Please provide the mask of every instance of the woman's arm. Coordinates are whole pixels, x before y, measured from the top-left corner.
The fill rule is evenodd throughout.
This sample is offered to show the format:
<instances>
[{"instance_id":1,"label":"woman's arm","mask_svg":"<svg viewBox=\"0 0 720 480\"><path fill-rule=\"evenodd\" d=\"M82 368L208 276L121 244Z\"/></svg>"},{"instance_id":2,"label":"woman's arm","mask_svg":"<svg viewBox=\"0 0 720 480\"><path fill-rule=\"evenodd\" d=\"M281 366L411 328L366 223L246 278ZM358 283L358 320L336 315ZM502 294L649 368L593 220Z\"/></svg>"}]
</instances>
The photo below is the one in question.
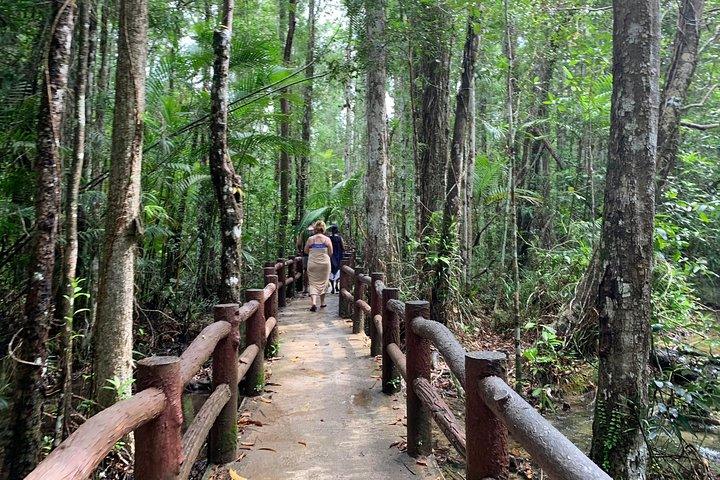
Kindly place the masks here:
<instances>
[{"instance_id":1,"label":"woman's arm","mask_svg":"<svg viewBox=\"0 0 720 480\"><path fill-rule=\"evenodd\" d=\"M333 247L332 242L329 237L326 237L325 240L325 244L328 249L328 255L331 256L333 255Z\"/></svg>"},{"instance_id":2,"label":"woman's arm","mask_svg":"<svg viewBox=\"0 0 720 480\"><path fill-rule=\"evenodd\" d=\"M307 241L304 248L304 252L309 255L311 242L312 237L309 237Z\"/></svg>"}]
</instances>

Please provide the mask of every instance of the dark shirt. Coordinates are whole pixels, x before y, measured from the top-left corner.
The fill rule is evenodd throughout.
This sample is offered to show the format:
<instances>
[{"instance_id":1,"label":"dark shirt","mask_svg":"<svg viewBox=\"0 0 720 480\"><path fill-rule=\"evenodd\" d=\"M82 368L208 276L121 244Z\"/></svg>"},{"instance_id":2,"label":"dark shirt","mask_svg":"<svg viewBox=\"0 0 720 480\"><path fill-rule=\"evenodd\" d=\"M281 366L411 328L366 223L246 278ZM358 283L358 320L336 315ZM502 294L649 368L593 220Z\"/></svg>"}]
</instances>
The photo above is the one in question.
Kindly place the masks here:
<instances>
[{"instance_id":1,"label":"dark shirt","mask_svg":"<svg viewBox=\"0 0 720 480\"><path fill-rule=\"evenodd\" d=\"M337 234L329 235L333 248L333 253L331 257L331 271L334 275L340 268L344 250L343 249L343 240L341 235Z\"/></svg>"}]
</instances>

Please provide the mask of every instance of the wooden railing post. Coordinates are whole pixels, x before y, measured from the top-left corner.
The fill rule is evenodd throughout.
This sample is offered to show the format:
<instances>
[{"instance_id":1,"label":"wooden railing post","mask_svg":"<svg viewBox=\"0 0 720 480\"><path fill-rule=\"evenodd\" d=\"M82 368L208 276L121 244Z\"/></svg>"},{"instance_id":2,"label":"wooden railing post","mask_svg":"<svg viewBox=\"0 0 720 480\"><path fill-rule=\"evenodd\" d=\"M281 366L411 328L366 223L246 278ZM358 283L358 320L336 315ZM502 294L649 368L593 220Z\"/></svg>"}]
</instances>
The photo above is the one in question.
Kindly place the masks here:
<instances>
[{"instance_id":1,"label":"wooden railing post","mask_svg":"<svg viewBox=\"0 0 720 480\"><path fill-rule=\"evenodd\" d=\"M212 357L212 382L214 388L226 383L230 389L231 396L216 419L209 436L208 443L208 454L209 462L213 464L224 464L234 461L237 457L237 420L238 398L238 359L239 335L239 304L221 304L214 307L214 321L228 321L231 325L230 333L216 345Z\"/></svg>"},{"instance_id":2,"label":"wooden railing post","mask_svg":"<svg viewBox=\"0 0 720 480\"><path fill-rule=\"evenodd\" d=\"M165 395L166 399L165 409L158 417L138 428L135 433L136 445L134 475L139 480L163 480L175 478L179 473L182 460L182 427L183 419L181 401L183 386L180 374L180 358L172 356L160 356L141 359L137 364L137 383L140 390L152 387L161 389Z\"/></svg>"},{"instance_id":3,"label":"wooden railing post","mask_svg":"<svg viewBox=\"0 0 720 480\"><path fill-rule=\"evenodd\" d=\"M399 295L399 289L395 288L384 288L382 298L382 326L383 330L382 341L382 389L385 394L393 394L399 392L401 387L401 377L390 356L387 350L387 346L392 343L400 346L400 322L398 316L387 307L390 300L397 299Z\"/></svg>"},{"instance_id":4,"label":"wooden railing post","mask_svg":"<svg viewBox=\"0 0 720 480\"><path fill-rule=\"evenodd\" d=\"M295 272L301 274L297 281L295 289L296 289L296 294L301 294L304 290L305 273L303 270L302 260L302 256L294 256L295 266Z\"/></svg>"},{"instance_id":5,"label":"wooden railing post","mask_svg":"<svg viewBox=\"0 0 720 480\"><path fill-rule=\"evenodd\" d=\"M287 278L292 279L292 281L288 284L286 292L286 298L293 298L295 295L295 281L294 277L295 273L295 262L294 257L289 257L288 259L290 262L287 268Z\"/></svg>"},{"instance_id":6,"label":"wooden railing post","mask_svg":"<svg viewBox=\"0 0 720 480\"><path fill-rule=\"evenodd\" d=\"M370 354L374 357L381 354L382 350L382 342L374 320L376 315L382 315L382 295L378 294L377 289L377 281L384 282L385 276L383 272L375 272L371 274L370 299L371 312L370 317L369 328L371 343L370 350Z\"/></svg>"},{"instance_id":7,"label":"wooden railing post","mask_svg":"<svg viewBox=\"0 0 720 480\"><path fill-rule=\"evenodd\" d=\"M341 261L341 267L339 283L340 291L341 293L344 288L346 291L351 291L350 278L348 274L342 270L342 266L350 266L350 260L348 256L344 255ZM340 293L339 298L339 316L342 318L346 318L350 317L350 310L348 301L344 297L344 296Z\"/></svg>"},{"instance_id":8,"label":"wooden railing post","mask_svg":"<svg viewBox=\"0 0 720 480\"><path fill-rule=\"evenodd\" d=\"M278 281L278 277L275 273L275 268L266 267L264 270L264 281L265 285L270 284L275 284L276 288L270 298L265 301L265 318L275 317L278 322L278 292L279 286ZM276 356L279 350L279 344L277 338L277 326L275 326L267 338L266 343L265 354L266 358Z\"/></svg>"},{"instance_id":9,"label":"wooden railing post","mask_svg":"<svg viewBox=\"0 0 720 480\"><path fill-rule=\"evenodd\" d=\"M277 262L283 265L277 269L277 274L279 283L278 296L278 305L280 309L286 306L286 288L285 283L287 270L284 264L285 259L279 258L278 257Z\"/></svg>"},{"instance_id":10,"label":"wooden railing post","mask_svg":"<svg viewBox=\"0 0 720 480\"><path fill-rule=\"evenodd\" d=\"M418 317L428 318L430 314L429 301L411 301L405 303L405 317L406 325L405 332L407 368L407 453L412 456L425 456L431 453L431 414L416 394L413 387L416 378L424 378L430 382L431 364L431 342L415 334L411 326L412 320Z\"/></svg>"},{"instance_id":11,"label":"wooden railing post","mask_svg":"<svg viewBox=\"0 0 720 480\"><path fill-rule=\"evenodd\" d=\"M479 384L480 380L489 376L496 376L505 380L506 374L506 355L501 352L481 351L483 352L467 352L465 359L466 381L466 433L467 445L466 449L467 473L467 480L479 480L487 478L507 478L509 461L507 445L507 429L502 422L484 403L479 392Z\"/></svg>"},{"instance_id":12,"label":"wooden railing post","mask_svg":"<svg viewBox=\"0 0 720 480\"><path fill-rule=\"evenodd\" d=\"M264 296L264 289L248 289L245 293L246 301L250 301L255 300L260 302L260 306L252 316L247 320L246 329L246 346L254 344L259 348L259 353L256 355L254 360L241 383L241 390L245 396L256 396L261 394L265 385L264 358L263 352L265 347L265 328L266 324L265 319L265 314L263 306Z\"/></svg>"},{"instance_id":13,"label":"wooden railing post","mask_svg":"<svg viewBox=\"0 0 720 480\"><path fill-rule=\"evenodd\" d=\"M352 308L352 317L353 323L352 334L358 334L364 331L364 313L362 309L357 306L357 300L364 300L365 294L365 284L362 283L360 276L365 272L360 268L355 268L354 291L354 298Z\"/></svg>"}]
</instances>

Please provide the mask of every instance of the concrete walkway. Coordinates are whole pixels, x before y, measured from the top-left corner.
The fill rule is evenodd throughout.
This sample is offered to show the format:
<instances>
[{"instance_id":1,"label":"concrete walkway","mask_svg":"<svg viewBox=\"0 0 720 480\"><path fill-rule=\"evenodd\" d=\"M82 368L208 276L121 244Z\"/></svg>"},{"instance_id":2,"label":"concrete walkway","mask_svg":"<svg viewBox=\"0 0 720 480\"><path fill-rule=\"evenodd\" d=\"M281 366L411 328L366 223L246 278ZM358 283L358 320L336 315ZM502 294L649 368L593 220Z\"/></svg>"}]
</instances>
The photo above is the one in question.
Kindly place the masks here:
<instances>
[{"instance_id":1,"label":"concrete walkway","mask_svg":"<svg viewBox=\"0 0 720 480\"><path fill-rule=\"evenodd\" d=\"M306 298L293 299L280 315L280 358L267 365L272 373L265 393L261 398L247 399L242 408L241 457L238 462L227 466L249 480L298 479L302 480L359 479L436 479L441 477L433 461L419 462L397 449L398 442L405 442L405 395L385 396L381 390L379 366L369 355L369 339L364 335L352 335L350 323L338 317L338 295L327 295L328 307L317 313L308 312L309 302Z\"/></svg>"}]
</instances>

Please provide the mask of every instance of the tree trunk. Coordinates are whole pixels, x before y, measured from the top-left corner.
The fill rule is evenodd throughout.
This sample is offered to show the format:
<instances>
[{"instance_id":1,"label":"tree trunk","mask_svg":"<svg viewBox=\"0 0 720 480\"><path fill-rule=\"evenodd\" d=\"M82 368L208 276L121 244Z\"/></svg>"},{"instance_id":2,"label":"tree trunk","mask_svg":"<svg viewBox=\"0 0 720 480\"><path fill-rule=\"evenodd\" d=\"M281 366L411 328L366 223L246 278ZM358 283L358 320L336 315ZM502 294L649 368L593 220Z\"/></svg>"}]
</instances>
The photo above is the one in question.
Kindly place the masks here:
<instances>
[{"instance_id":1,"label":"tree trunk","mask_svg":"<svg viewBox=\"0 0 720 480\"><path fill-rule=\"evenodd\" d=\"M424 298L431 298L431 314L434 319L441 315L443 307L435 297L437 292L434 286L435 272L436 266L429 261L432 240L441 234L442 214L446 189L446 176L449 157L449 84L451 51L450 46L450 33L452 29L452 19L448 12L448 6L442 1L419 5L414 13L413 26L418 35L414 47L418 55L418 79L422 85L422 96L417 133L418 143L418 159L415 170L416 209L416 226L417 236L421 241L416 260L419 270ZM411 82L412 89L415 82Z\"/></svg>"},{"instance_id":2,"label":"tree trunk","mask_svg":"<svg viewBox=\"0 0 720 480\"><path fill-rule=\"evenodd\" d=\"M476 101L476 92L475 79L473 78L469 87L469 128L463 173L462 186L460 192L462 197L461 202L461 207L460 224L461 228L460 243L460 252L462 260L462 267L463 281L467 282L471 271L471 267L473 256L473 223L475 158L477 154L476 141L476 120L477 116Z\"/></svg>"},{"instance_id":3,"label":"tree trunk","mask_svg":"<svg viewBox=\"0 0 720 480\"><path fill-rule=\"evenodd\" d=\"M101 0L101 10L99 48L100 59L96 90L94 116L94 127L96 138L91 149L96 153L87 161L91 161L89 179L95 179L103 174L105 154L103 149L105 142L105 109L108 98L107 92L109 87L110 27L110 21L111 9L109 5L109 0ZM91 253L90 265L87 282L87 286L90 296L88 300L89 304L88 320L82 346L87 349L91 344L97 313L97 295L99 276L99 266L100 246L91 244L88 249ZM101 203L96 199L88 210L93 226L100 223L98 212ZM95 187L99 191L103 191L104 181L99 181Z\"/></svg>"},{"instance_id":4,"label":"tree trunk","mask_svg":"<svg viewBox=\"0 0 720 480\"><path fill-rule=\"evenodd\" d=\"M243 216L242 189L241 179L236 173L229 154L227 135L228 97L228 80L234 4L234 0L224 0L221 25L215 32L213 41L215 57L213 73L211 96L212 103L210 132L211 136L211 146L209 158L211 176L219 208L220 222L220 232L222 247L221 264L220 303L242 303L241 287L242 255L241 247Z\"/></svg>"},{"instance_id":5,"label":"tree trunk","mask_svg":"<svg viewBox=\"0 0 720 480\"><path fill-rule=\"evenodd\" d=\"M41 451L42 438L41 425L43 417L42 409L47 353L48 330L52 315L52 284L57 236L58 219L60 212L60 126L65 100L75 15L73 3L62 0L53 0L52 7L54 20L44 72L38 120L37 158L36 229L24 316L14 342L14 356L16 360L12 404L8 416L3 474L3 478L18 479L24 478L36 465Z\"/></svg>"},{"instance_id":6,"label":"tree trunk","mask_svg":"<svg viewBox=\"0 0 720 480\"><path fill-rule=\"evenodd\" d=\"M659 40L659 0L614 0L613 5L613 93L611 105L611 129L600 252L601 279L596 299L599 318L598 388L593 426L591 458L615 479L644 479L648 453L642 429L647 407L648 365L650 347L651 287L653 260L654 206L658 112Z\"/></svg>"},{"instance_id":7,"label":"tree trunk","mask_svg":"<svg viewBox=\"0 0 720 480\"><path fill-rule=\"evenodd\" d=\"M518 255L518 218L516 192L518 174L517 169L516 146L516 117L515 106L516 84L516 61L515 54L516 42L514 25L509 9L508 0L504 0L505 34L505 54L507 58L506 97L506 111L508 126L508 130L506 142L506 153L510 164L509 181L509 198L511 254L513 303L512 310L514 330L514 350L515 388L519 393L522 389L522 359L520 305L519 294L520 289Z\"/></svg>"},{"instance_id":8,"label":"tree trunk","mask_svg":"<svg viewBox=\"0 0 720 480\"><path fill-rule=\"evenodd\" d=\"M426 230L429 226L433 213L442 211L446 189L446 174L449 157L449 80L451 55L449 33L452 29L447 5L440 1L422 5L415 14L414 27L418 33L416 48L418 55L418 79L422 85L422 97L419 115L418 136L419 141L418 164L416 168L416 195L419 199L417 219L417 228L419 236L428 236L431 232Z\"/></svg>"},{"instance_id":9,"label":"tree trunk","mask_svg":"<svg viewBox=\"0 0 720 480\"><path fill-rule=\"evenodd\" d=\"M660 109L658 136L658 154L657 158L658 174L656 194L660 197L667 184L668 176L674 171L679 145L679 128L683 107L692 78L697 64L699 53L698 46L701 33L701 25L705 0L682 0L679 8L677 28L673 44L673 53L662 94Z\"/></svg>"},{"instance_id":10,"label":"tree trunk","mask_svg":"<svg viewBox=\"0 0 720 480\"><path fill-rule=\"evenodd\" d=\"M304 92L304 112L302 126L302 139L308 149L308 153L304 153L299 157L296 194L296 204L295 225L299 224L305 212L306 200L308 192L309 153L311 150L311 133L313 113L313 80L308 80L305 85ZM315 27L315 0L309 0L308 9L308 38L306 62L308 66L306 69L306 78L311 79L314 75Z\"/></svg>"},{"instance_id":11,"label":"tree trunk","mask_svg":"<svg viewBox=\"0 0 720 480\"><path fill-rule=\"evenodd\" d=\"M288 231L290 192L291 158L285 149L280 153L279 166L280 200L280 210L278 230L278 256L284 258L288 241ZM297 0L288 0L288 26L283 53L283 62L286 67L290 66L294 35L296 24L296 6ZM283 88L280 93L281 97L280 103L281 107L280 134L283 139L290 139L290 117L291 111L289 98L287 98L288 88Z\"/></svg>"},{"instance_id":12,"label":"tree trunk","mask_svg":"<svg viewBox=\"0 0 720 480\"><path fill-rule=\"evenodd\" d=\"M97 315L94 338L94 397L99 406L104 407L114 403L129 393L132 376L132 334L134 295L134 272L137 243L142 231L140 212L140 179L142 156L147 51L148 7L147 0L121 0L119 4L119 29L110 177L103 251L100 262ZM125 388L109 388L108 380L112 380Z\"/></svg>"},{"instance_id":13,"label":"tree trunk","mask_svg":"<svg viewBox=\"0 0 720 480\"><path fill-rule=\"evenodd\" d=\"M656 197L660 196L667 183L667 177L674 168L678 149L679 123L683 105L697 61L700 21L704 4L703 0L683 0L680 9L671 65L661 98L657 146L657 173ZM596 324L597 312L594 305L596 292L602 276L598 252L595 248L589 266L578 284L573 300L560 311L559 329L570 333L576 346L585 351L591 350L595 344L596 332L587 328ZM591 153L586 152L586 167L591 198L591 210L594 219L595 203L593 160ZM592 139L587 139L588 149Z\"/></svg>"},{"instance_id":14,"label":"tree trunk","mask_svg":"<svg viewBox=\"0 0 720 480\"><path fill-rule=\"evenodd\" d=\"M386 69L387 61L386 38L386 0L365 0L366 24L367 58L368 62L367 73L366 108L367 130L367 163L365 191L365 199L367 236L365 246L365 263L371 272L376 271L386 272L389 278L392 278L391 270L392 264L392 246L390 242L388 199L389 195L388 184L388 142L386 111Z\"/></svg>"},{"instance_id":15,"label":"tree trunk","mask_svg":"<svg viewBox=\"0 0 720 480\"><path fill-rule=\"evenodd\" d=\"M463 54L460 84L456 97L455 119L449 162L447 172L447 179L440 248L440 255L448 259L449 263L439 263L435 273L434 303L438 304L436 310L438 316L432 317L446 325L449 305L452 301L452 282L458 281L457 274L462 271L457 261L460 243L461 208L462 204L461 187L463 182L464 162L466 155L466 148L471 116L471 92L474 76L479 39L475 24L477 20L471 15L468 19Z\"/></svg>"},{"instance_id":16,"label":"tree trunk","mask_svg":"<svg viewBox=\"0 0 720 480\"><path fill-rule=\"evenodd\" d=\"M78 51L78 69L76 74L75 101L76 128L72 163L70 167L66 189L66 223L65 232L66 244L63 262L63 285L64 297L59 318L65 321L62 340L64 352L62 360L63 368L63 389L61 406L58 416L55 442L57 444L69 434L65 425L71 412L72 399L73 325L75 306L75 295L74 290L78 258L78 199L84 164L85 154L86 120L86 99L89 53L89 27L91 6L89 0L79 0Z\"/></svg>"},{"instance_id":17,"label":"tree trunk","mask_svg":"<svg viewBox=\"0 0 720 480\"><path fill-rule=\"evenodd\" d=\"M344 132L345 136L345 142L343 156L345 179L349 179L353 172L353 126L354 122L353 113L353 89L352 76L347 75L344 85L344 92L345 128ZM345 53L345 60L349 65L352 60L352 46L353 34L352 27L353 25L352 18L348 18L348 38ZM350 209L345 209L343 217L344 231L349 234L351 226L351 214Z\"/></svg>"}]
</instances>

